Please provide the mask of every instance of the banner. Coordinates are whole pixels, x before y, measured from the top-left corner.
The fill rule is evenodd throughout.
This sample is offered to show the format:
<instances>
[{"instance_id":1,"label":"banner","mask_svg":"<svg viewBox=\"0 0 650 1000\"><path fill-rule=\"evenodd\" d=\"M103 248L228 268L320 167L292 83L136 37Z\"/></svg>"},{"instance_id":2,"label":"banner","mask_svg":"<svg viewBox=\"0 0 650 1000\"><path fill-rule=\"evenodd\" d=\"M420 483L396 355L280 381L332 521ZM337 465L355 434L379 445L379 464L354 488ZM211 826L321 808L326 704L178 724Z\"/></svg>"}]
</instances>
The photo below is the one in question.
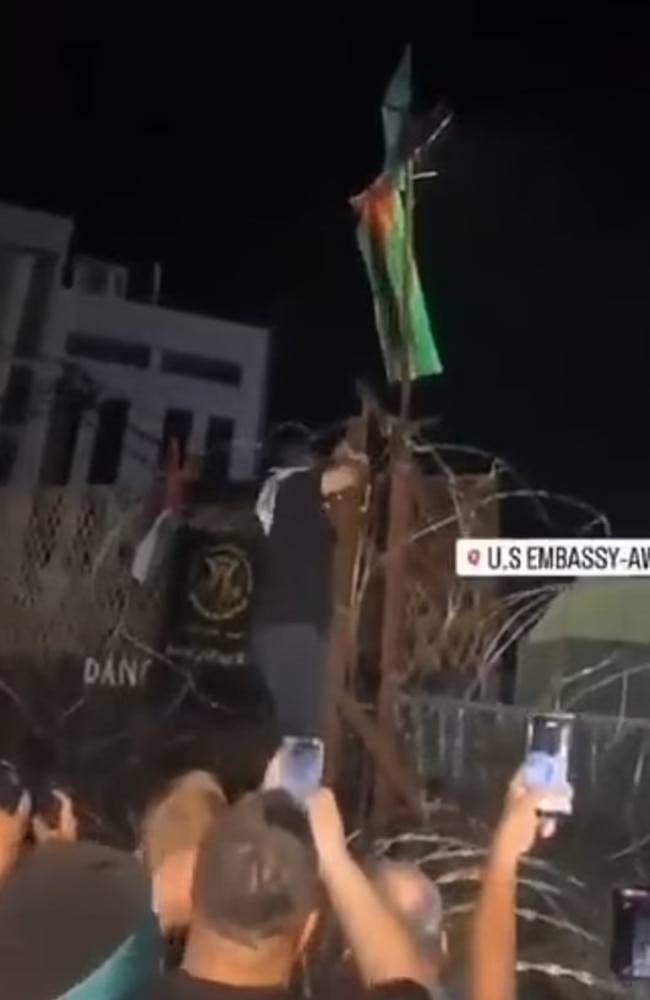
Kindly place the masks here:
<instances>
[{"instance_id":1,"label":"banner","mask_svg":"<svg viewBox=\"0 0 650 1000\"><path fill-rule=\"evenodd\" d=\"M246 666L247 633L252 609L256 554L256 538L249 533L217 532L189 526L179 531L177 555L173 571L169 609L163 652L166 657L182 665L236 668Z\"/></svg>"}]
</instances>

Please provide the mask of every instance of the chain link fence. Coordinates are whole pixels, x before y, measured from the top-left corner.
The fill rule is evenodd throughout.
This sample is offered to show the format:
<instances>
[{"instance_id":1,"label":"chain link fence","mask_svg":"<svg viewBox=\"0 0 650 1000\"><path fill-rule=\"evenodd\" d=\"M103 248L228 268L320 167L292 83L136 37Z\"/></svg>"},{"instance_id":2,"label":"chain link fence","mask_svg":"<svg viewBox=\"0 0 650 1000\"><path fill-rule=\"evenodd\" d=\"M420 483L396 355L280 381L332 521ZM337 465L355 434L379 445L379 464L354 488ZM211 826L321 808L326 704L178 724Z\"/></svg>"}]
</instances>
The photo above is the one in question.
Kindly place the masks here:
<instances>
[{"instance_id":1,"label":"chain link fence","mask_svg":"<svg viewBox=\"0 0 650 1000\"><path fill-rule=\"evenodd\" d=\"M129 572L134 549L147 527L148 512L143 500L98 487L78 492L44 487L30 496L7 490L0 490L0 517L4 526L4 541L0 554L0 656L28 655L47 658L69 653L100 649L109 640L117 621L127 615L129 630L141 637L150 636L160 616L160 580L155 580L152 587L135 587Z\"/></svg>"},{"instance_id":2,"label":"chain link fence","mask_svg":"<svg viewBox=\"0 0 650 1000\"><path fill-rule=\"evenodd\" d=\"M94 487L80 492L47 488L27 496L8 490L0 490L0 516L5 529L0 554L0 756L18 766L26 783L39 783L46 777L69 785L78 797L87 834L117 843L132 843L134 822L141 800L167 769L212 765L236 786L252 782L241 760L257 778L258 758L267 751L260 743L259 725L240 707L229 708L210 686L220 687L223 671L201 670L193 663L165 654L177 545L183 533L177 533L149 582L142 586L131 578L134 552L156 515L146 500ZM243 512L203 506L194 512L190 522L220 540L245 534ZM230 685L239 696L241 686L234 677ZM238 767L229 759L237 747Z\"/></svg>"}]
</instances>

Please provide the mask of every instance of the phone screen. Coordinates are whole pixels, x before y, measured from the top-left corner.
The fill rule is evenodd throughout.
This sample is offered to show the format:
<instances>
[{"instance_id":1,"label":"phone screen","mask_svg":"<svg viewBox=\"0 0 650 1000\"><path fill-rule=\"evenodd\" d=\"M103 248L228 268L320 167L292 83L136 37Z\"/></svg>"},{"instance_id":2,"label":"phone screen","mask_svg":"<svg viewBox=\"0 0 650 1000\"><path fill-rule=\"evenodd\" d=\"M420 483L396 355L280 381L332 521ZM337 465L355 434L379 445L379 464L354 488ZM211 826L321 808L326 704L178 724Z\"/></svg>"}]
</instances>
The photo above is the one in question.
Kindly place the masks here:
<instances>
[{"instance_id":1,"label":"phone screen","mask_svg":"<svg viewBox=\"0 0 650 1000\"><path fill-rule=\"evenodd\" d=\"M641 979L650 979L650 887L642 886L613 889L613 926L610 959L612 971L622 979L632 980Z\"/></svg>"},{"instance_id":2,"label":"phone screen","mask_svg":"<svg viewBox=\"0 0 650 1000\"><path fill-rule=\"evenodd\" d=\"M553 813L570 814L572 809L572 794L569 769L574 717L569 715L537 715L529 719L527 733L527 749L523 772L524 780L529 788L552 791L554 798Z\"/></svg>"},{"instance_id":3,"label":"phone screen","mask_svg":"<svg viewBox=\"0 0 650 1000\"><path fill-rule=\"evenodd\" d=\"M299 801L303 801L320 787L323 778L324 760L324 746L322 740L293 737L284 737L279 762L279 785Z\"/></svg>"}]
</instances>

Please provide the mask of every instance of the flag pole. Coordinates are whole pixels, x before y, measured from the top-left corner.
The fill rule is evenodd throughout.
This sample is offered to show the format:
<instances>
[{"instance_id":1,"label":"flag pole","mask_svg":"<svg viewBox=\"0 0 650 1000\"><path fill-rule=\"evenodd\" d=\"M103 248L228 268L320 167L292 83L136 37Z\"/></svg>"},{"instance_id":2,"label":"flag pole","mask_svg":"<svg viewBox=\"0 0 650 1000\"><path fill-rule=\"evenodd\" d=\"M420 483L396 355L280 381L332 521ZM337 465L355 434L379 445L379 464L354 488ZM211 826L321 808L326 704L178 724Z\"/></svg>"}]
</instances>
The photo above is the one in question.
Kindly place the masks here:
<instances>
[{"instance_id":1,"label":"flag pole","mask_svg":"<svg viewBox=\"0 0 650 1000\"><path fill-rule=\"evenodd\" d=\"M409 158L404 166L403 177L404 199L404 228L402 285L399 306L399 319L402 348L402 357L400 421L404 426L408 418L411 398L411 348L410 311L409 306L412 290L412 268L414 256L412 251L414 202L414 170L413 159Z\"/></svg>"}]
</instances>

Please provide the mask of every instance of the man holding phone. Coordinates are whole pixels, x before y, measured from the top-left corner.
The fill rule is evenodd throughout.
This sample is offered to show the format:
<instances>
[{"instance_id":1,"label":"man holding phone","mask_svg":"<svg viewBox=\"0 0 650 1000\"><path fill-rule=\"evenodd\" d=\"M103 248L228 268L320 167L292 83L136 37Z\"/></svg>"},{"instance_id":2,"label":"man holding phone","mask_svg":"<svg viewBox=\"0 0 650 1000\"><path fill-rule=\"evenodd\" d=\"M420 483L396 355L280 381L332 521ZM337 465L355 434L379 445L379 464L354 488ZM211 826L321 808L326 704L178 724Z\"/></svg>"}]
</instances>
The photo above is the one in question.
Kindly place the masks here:
<instances>
[{"instance_id":1,"label":"man holding phone","mask_svg":"<svg viewBox=\"0 0 650 1000\"><path fill-rule=\"evenodd\" d=\"M471 1000L516 1000L516 913L517 871L522 857L531 851L537 840L552 837L556 828L556 816L565 811L566 793L563 789L557 795L544 788L533 789L525 783L525 764L513 779L508 790L502 814L494 836L483 876L479 900L474 912L471 972Z\"/></svg>"},{"instance_id":2,"label":"man holding phone","mask_svg":"<svg viewBox=\"0 0 650 1000\"><path fill-rule=\"evenodd\" d=\"M532 716L528 721L524 762L511 782L483 876L482 886L474 917L471 1000L516 1000L516 906L517 872L521 858L530 851L537 840L554 836L559 818L571 815L573 806L573 788L570 782L570 757L574 719L571 715L547 714Z\"/></svg>"}]
</instances>

